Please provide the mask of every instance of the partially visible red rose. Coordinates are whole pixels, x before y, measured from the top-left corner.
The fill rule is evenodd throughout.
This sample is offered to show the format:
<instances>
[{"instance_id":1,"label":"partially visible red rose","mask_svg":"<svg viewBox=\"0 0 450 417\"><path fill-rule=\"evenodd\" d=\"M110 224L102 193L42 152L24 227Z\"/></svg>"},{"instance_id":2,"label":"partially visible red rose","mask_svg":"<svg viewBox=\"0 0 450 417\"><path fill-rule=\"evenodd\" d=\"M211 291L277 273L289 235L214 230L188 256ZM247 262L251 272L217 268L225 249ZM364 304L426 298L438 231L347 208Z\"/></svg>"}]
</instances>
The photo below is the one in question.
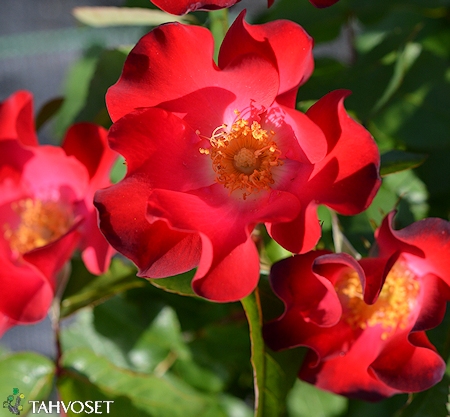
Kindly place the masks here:
<instances>
[{"instance_id":1,"label":"partially visible red rose","mask_svg":"<svg viewBox=\"0 0 450 417\"><path fill-rule=\"evenodd\" d=\"M199 1L185 0L151 0L152 3L165 12L176 15L183 15L198 10L210 11L224 8L228 8L241 1L239 0L203 0ZM323 8L328 7L336 3L339 0L309 0L311 4L318 8ZM275 0L267 0L268 7L272 6Z\"/></svg>"},{"instance_id":2,"label":"partially visible red rose","mask_svg":"<svg viewBox=\"0 0 450 417\"><path fill-rule=\"evenodd\" d=\"M272 267L271 283L275 293L285 302L285 312L280 318L265 325L264 331L267 344L276 350L300 346L308 346L313 350L308 354L299 373L299 377L323 389L350 397L368 400L377 400L397 394L426 390L441 380L447 366L427 337L425 331L435 327L442 321L450 294L450 271L447 266L450 253L450 223L441 219L426 219L399 230L392 229L393 212L383 222L376 234L376 257L362 259L358 262L346 254L332 254L326 251L312 252L283 260Z\"/></svg>"},{"instance_id":3,"label":"partially visible red rose","mask_svg":"<svg viewBox=\"0 0 450 417\"><path fill-rule=\"evenodd\" d=\"M99 188L110 185L109 173L117 154L107 147L106 130L98 126L85 123L74 125L68 130L62 147L38 144L34 126L31 93L19 91L0 104L0 260L2 267L0 271L0 284L6 296L0 298L0 335L9 327L16 324L31 323L44 318L51 302L56 284L56 276L76 248L80 249L86 266L92 273L100 274L108 268L113 251L98 229L96 212L92 202L94 192Z\"/></svg>"},{"instance_id":4,"label":"partially visible red rose","mask_svg":"<svg viewBox=\"0 0 450 417\"><path fill-rule=\"evenodd\" d=\"M294 252L308 251L317 243L321 233L316 211L318 204L325 204L344 214L354 214L367 207L379 186L378 168L379 160L378 150L370 134L346 114L343 102L349 91L334 91L322 98L305 114L295 110L296 92L312 73L312 40L300 26L288 21L278 21L256 26L247 25L242 13L225 36L216 66L213 60L213 38L205 28L174 24L163 25L142 38L127 58L121 78L107 93L107 107L114 122L109 135L110 146L125 157L128 170L126 178L118 184L96 193L95 204L99 210L102 231L114 247L137 264L140 276L154 278L170 276L199 266L192 285L197 294L215 301L234 301L246 296L255 288L259 277L259 257L250 235L257 223L265 223L271 235L283 246Z\"/></svg>"},{"instance_id":5,"label":"partially visible red rose","mask_svg":"<svg viewBox=\"0 0 450 417\"><path fill-rule=\"evenodd\" d=\"M331 6L339 1L340 0L309 0L311 4L318 8L325 8Z\"/></svg>"},{"instance_id":6,"label":"partially visible red rose","mask_svg":"<svg viewBox=\"0 0 450 417\"><path fill-rule=\"evenodd\" d=\"M176 15L181 15L198 10L215 10L230 7L239 2L241 0L202 0L198 1L188 0L151 0L151 2L164 11Z\"/></svg>"}]
</instances>

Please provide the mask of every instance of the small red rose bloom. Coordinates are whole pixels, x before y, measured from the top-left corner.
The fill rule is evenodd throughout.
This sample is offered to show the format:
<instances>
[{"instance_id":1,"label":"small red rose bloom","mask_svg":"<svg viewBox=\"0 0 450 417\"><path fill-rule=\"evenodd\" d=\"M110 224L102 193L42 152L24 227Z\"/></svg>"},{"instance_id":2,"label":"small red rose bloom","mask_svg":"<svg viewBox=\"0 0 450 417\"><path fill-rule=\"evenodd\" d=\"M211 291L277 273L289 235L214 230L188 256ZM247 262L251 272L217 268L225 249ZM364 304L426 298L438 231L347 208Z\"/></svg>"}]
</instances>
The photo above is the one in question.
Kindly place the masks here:
<instances>
[{"instance_id":1,"label":"small red rose bloom","mask_svg":"<svg viewBox=\"0 0 450 417\"><path fill-rule=\"evenodd\" d=\"M265 325L264 332L266 341L270 347L276 350L300 346L308 346L313 350L308 354L299 373L299 377L323 389L354 398L377 400L399 393L418 392L429 388L440 381L445 371L445 364L427 338L425 331L437 326L443 319L447 301L450 297L450 272L447 265L450 252L450 223L441 219L429 218L413 224L401 230L394 230L392 226L393 212L383 222L376 234L377 257L366 258L357 262L347 254L332 254L326 251L312 252L283 260L273 266L271 273L271 283L275 293L285 302L285 312L280 318Z\"/></svg>"},{"instance_id":2,"label":"small red rose bloom","mask_svg":"<svg viewBox=\"0 0 450 417\"><path fill-rule=\"evenodd\" d=\"M312 73L312 39L297 25L288 21L279 21L257 26L248 25L241 14L228 32L221 47L218 66L213 62L213 38L205 28L174 24L163 25L142 38L129 55L120 80L107 93L107 106L114 122L109 137L111 147L125 157L128 169L126 178L120 183L96 194L95 203L100 212L101 229L112 245L139 266L139 276L155 278L178 274L198 265L192 286L197 294L215 301L237 300L249 294L256 286L259 276L259 257L250 235L256 224L265 222L273 238L292 252L304 252L315 246L321 233L316 211L317 204L325 204L345 214L359 213L370 203L379 185L378 169L379 157L377 148L369 133L347 115L342 103L348 91L334 91L319 100L305 115L294 108L298 88Z\"/></svg>"},{"instance_id":3,"label":"small red rose bloom","mask_svg":"<svg viewBox=\"0 0 450 417\"><path fill-rule=\"evenodd\" d=\"M0 272L0 283L6 296L0 299L0 334L13 325L34 322L44 318L53 297L56 283L56 276L77 247L81 250L83 259L88 269L95 274L103 273L108 267L113 250L98 230L96 212L92 202L94 193L98 188L110 185L109 171L117 155L107 147L106 129L85 123L72 126L67 133L62 147L38 145L33 119L32 98L29 92L19 91L0 104L0 256L2 268Z\"/></svg>"}]
</instances>

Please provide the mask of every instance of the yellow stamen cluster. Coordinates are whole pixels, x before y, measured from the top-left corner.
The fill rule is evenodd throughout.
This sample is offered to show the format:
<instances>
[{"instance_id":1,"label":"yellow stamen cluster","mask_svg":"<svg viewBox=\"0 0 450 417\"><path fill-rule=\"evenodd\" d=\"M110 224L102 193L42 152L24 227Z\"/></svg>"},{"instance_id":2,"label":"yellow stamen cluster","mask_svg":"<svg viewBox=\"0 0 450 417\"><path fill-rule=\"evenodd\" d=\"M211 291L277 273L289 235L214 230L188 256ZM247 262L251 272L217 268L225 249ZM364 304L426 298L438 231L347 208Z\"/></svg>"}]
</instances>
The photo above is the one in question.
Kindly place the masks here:
<instances>
[{"instance_id":1,"label":"yellow stamen cluster","mask_svg":"<svg viewBox=\"0 0 450 417\"><path fill-rule=\"evenodd\" d=\"M242 190L244 199L250 194L264 190L269 190L274 182L271 169L284 163L279 159L281 153L273 139L274 131L268 133L258 122L254 121L250 124L246 119L238 119L228 131L226 124L216 129L210 139L211 149L200 148L200 153L210 155L217 182L223 185L232 192L236 190Z\"/></svg>"},{"instance_id":2,"label":"yellow stamen cluster","mask_svg":"<svg viewBox=\"0 0 450 417\"><path fill-rule=\"evenodd\" d=\"M397 262L387 276L383 288L377 300L373 305L369 305L364 302L360 280L356 272L351 272L345 275L337 282L335 287L344 309L343 318L353 329L364 328L380 325L384 331L381 336L383 340L387 339L397 328L404 329L407 327L410 315L416 303L420 288L419 282L413 272L411 272L403 262Z\"/></svg>"},{"instance_id":3,"label":"yellow stamen cluster","mask_svg":"<svg viewBox=\"0 0 450 417\"><path fill-rule=\"evenodd\" d=\"M9 242L12 250L22 254L34 249L44 246L56 240L68 231L73 222L73 218L67 209L59 203L54 201L44 201L28 198L13 203L12 208L20 218L20 222L17 228L13 230L7 224L4 236Z\"/></svg>"}]
</instances>

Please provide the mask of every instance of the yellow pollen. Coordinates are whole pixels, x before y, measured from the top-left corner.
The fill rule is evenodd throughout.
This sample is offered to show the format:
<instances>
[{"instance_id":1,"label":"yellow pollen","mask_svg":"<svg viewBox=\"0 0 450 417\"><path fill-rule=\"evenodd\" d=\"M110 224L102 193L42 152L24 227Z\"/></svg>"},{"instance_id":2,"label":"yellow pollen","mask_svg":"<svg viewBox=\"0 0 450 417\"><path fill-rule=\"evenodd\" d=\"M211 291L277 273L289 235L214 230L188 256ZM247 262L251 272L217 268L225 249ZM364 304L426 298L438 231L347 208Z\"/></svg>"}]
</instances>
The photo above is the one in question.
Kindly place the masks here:
<instances>
[{"instance_id":1,"label":"yellow pollen","mask_svg":"<svg viewBox=\"0 0 450 417\"><path fill-rule=\"evenodd\" d=\"M380 294L377 300L373 305L369 305L364 302L360 280L356 272L351 272L345 275L336 283L335 288L343 306L343 318L353 329L372 327L380 324L383 330L381 338L385 341L397 328L404 329L407 327L411 313L416 303L420 287L416 275L408 269L404 262L399 261L393 267L387 276Z\"/></svg>"},{"instance_id":2,"label":"yellow pollen","mask_svg":"<svg viewBox=\"0 0 450 417\"><path fill-rule=\"evenodd\" d=\"M11 229L9 225L6 225L4 236L9 242L12 250L22 254L32 250L46 245L56 240L68 231L73 222L73 218L66 207L55 201L44 201L29 198L13 203L12 208L17 213L20 218L20 222L18 226L15 230Z\"/></svg>"},{"instance_id":3,"label":"yellow pollen","mask_svg":"<svg viewBox=\"0 0 450 417\"><path fill-rule=\"evenodd\" d=\"M216 174L216 181L232 192L236 190L241 190L244 200L249 195L264 190L269 190L274 182L271 169L284 164L279 158L281 153L273 139L275 132L271 131L268 133L258 122L254 121L250 124L246 119L237 119L229 129L224 125L220 126L214 130L212 136L209 140L211 145L210 149L199 148L199 153L210 155L213 168ZM240 115L236 109L235 114Z\"/></svg>"}]
</instances>

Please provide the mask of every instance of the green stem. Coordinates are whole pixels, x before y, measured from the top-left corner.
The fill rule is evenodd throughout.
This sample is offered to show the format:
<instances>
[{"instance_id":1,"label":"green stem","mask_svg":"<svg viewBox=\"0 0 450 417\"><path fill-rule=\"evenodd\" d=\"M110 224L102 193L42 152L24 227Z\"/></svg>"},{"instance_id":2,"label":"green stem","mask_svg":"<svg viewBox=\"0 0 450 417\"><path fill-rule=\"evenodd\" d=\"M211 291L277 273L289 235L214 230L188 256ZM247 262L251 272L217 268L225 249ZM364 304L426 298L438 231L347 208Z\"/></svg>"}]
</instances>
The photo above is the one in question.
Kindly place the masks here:
<instances>
[{"instance_id":1,"label":"green stem","mask_svg":"<svg viewBox=\"0 0 450 417\"><path fill-rule=\"evenodd\" d=\"M60 375L62 370L61 360L62 358L62 349L60 336L60 311L62 298L69 279L71 274L71 267L70 262L66 262L63 268L58 274L57 279L57 283L54 298L49 312L49 316L51 321L52 327L54 333L56 348L56 356L55 361L56 371L56 375Z\"/></svg>"},{"instance_id":2,"label":"green stem","mask_svg":"<svg viewBox=\"0 0 450 417\"><path fill-rule=\"evenodd\" d=\"M225 9L216 10L209 13L210 19L210 29L213 35L214 40L215 44L214 53L214 58L217 63L217 61L220 47L223 40L227 31L229 26L228 19L228 11L225 7Z\"/></svg>"},{"instance_id":3,"label":"green stem","mask_svg":"<svg viewBox=\"0 0 450 417\"><path fill-rule=\"evenodd\" d=\"M263 408L264 400L265 372L266 374L265 363L265 348L262 333L262 314L258 288L252 294L241 300L249 325L251 345L251 361L253 369L255 400L255 417L262 417L264 412Z\"/></svg>"}]
</instances>

